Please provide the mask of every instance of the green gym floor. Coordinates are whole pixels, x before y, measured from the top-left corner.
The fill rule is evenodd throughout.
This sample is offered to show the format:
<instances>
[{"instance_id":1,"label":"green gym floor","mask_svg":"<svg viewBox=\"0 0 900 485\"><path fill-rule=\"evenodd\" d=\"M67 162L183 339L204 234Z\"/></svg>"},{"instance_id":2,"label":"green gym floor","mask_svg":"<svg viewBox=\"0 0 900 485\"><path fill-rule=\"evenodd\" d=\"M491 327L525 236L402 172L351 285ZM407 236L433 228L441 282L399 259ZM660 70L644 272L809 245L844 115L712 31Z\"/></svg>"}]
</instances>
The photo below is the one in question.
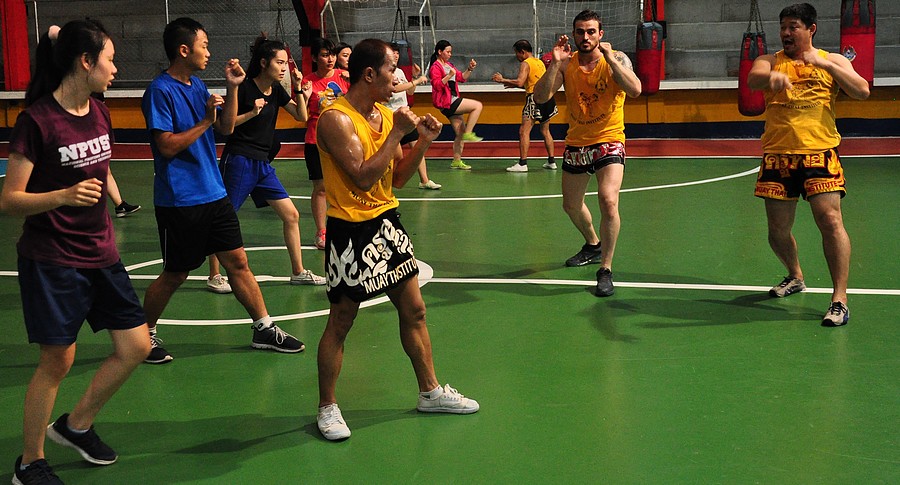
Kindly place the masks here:
<instances>
[{"instance_id":1,"label":"green gym floor","mask_svg":"<svg viewBox=\"0 0 900 485\"><path fill-rule=\"evenodd\" d=\"M250 258L270 311L282 327L305 342L308 350L292 356L250 349L249 321L234 297L204 291L205 266L176 293L159 328L174 362L161 366L142 365L97 418L96 430L121 456L116 464L102 468L84 463L75 452L48 441L46 456L67 484L438 483L769 484L900 484L900 257L900 199L896 157L844 159L849 193L843 204L845 223L853 243L849 326L825 329L818 324L829 304L830 283L819 236L806 203L800 203L795 231L809 291L783 299L769 299L765 291L786 273L768 247L763 202L752 196L756 158L630 158L620 204L623 224L613 267L617 290L613 298L597 299L591 291L597 266L566 268L562 263L584 243L561 209L560 173L543 170L535 159L527 175L504 172L511 159L471 160L472 172L450 171L447 160L429 160L429 174L445 188L429 193L411 185L398 191L403 222L412 235L419 260L438 377L482 404L475 415L421 415L415 411L417 384L399 342L395 310L382 298L362 310L348 340L337 398L353 434L347 442L328 442L319 435L315 422L317 399L316 346L326 321L328 304L323 287L292 287L279 222L271 210L256 210L249 202L239 213ZM22 401L39 352L25 337L15 272L20 219L0 215L0 322L0 412L0 482L10 480L13 462L21 452ZM114 162L113 171L127 200L145 207L130 218L114 220L121 256L141 297L160 268L152 195L151 162ZM61 388L54 415L69 411L110 349L109 337L81 332L75 365ZM314 231L307 198L311 187L302 161L278 161L277 170L300 210L305 264L321 275L325 255L311 246ZM594 192L587 200L597 218Z\"/></svg>"}]
</instances>

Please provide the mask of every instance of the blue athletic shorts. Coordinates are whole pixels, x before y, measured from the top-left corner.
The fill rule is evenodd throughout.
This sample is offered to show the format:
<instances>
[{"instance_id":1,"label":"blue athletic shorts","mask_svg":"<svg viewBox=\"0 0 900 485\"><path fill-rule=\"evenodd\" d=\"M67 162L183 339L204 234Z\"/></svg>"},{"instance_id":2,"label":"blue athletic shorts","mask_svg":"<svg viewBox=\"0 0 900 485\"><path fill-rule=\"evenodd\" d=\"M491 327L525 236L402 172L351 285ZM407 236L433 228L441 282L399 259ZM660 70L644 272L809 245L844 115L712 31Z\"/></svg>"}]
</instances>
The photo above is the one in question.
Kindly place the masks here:
<instances>
[{"instance_id":1,"label":"blue athletic shorts","mask_svg":"<svg viewBox=\"0 0 900 485\"><path fill-rule=\"evenodd\" d=\"M25 325L30 343L53 345L69 345L75 342L80 329L86 320L95 333L104 330L126 330L146 324L146 316L125 269L120 261L106 268L88 269L59 266L19 257L18 262L18 275Z\"/></svg>"},{"instance_id":2,"label":"blue athletic shorts","mask_svg":"<svg viewBox=\"0 0 900 485\"><path fill-rule=\"evenodd\" d=\"M224 153L219 163L219 167L227 193L235 211L238 211L248 196L252 197L256 207L260 208L268 206L268 200L280 200L290 197L278 178L274 167L266 160L256 160L240 155Z\"/></svg>"}]
</instances>

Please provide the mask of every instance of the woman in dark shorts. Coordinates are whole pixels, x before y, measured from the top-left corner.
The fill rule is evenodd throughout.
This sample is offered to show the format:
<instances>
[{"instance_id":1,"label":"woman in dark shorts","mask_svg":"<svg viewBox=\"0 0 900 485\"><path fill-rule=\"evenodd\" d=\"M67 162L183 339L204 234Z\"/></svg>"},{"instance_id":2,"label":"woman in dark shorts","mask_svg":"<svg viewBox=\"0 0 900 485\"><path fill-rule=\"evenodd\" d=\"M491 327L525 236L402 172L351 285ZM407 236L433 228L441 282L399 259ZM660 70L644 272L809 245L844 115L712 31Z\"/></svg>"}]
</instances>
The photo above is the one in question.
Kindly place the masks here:
<instances>
[{"instance_id":1,"label":"woman in dark shorts","mask_svg":"<svg viewBox=\"0 0 900 485\"><path fill-rule=\"evenodd\" d=\"M39 364L29 384L24 403L24 452L15 463L13 483L62 483L45 460L43 447L45 436L62 445L76 449L87 462L106 466L116 461L118 455L98 437L93 427L95 416L150 352L150 340L144 312L117 251L111 218L105 203L113 137L109 112L101 101L91 97L91 93L104 92L115 78L114 47L105 29L96 20L70 21L60 30L55 26L41 38L36 54L36 71L25 96L26 109L19 115L11 137L8 170L0 201L3 211L25 218L22 235L17 245L19 279L25 325L29 341L40 345ZM70 413L63 414L48 427L59 387L75 360L77 334L86 320L94 332L109 330L114 352L100 365L88 388Z\"/></svg>"},{"instance_id":2,"label":"woman in dark shorts","mask_svg":"<svg viewBox=\"0 0 900 485\"><path fill-rule=\"evenodd\" d=\"M475 60L471 58L465 71L459 72L449 60L452 55L452 46L447 40L440 40L436 45L431 60L431 65L429 73L431 79L433 104L450 122L456 135L453 144L453 160L451 164L451 169L470 170L470 166L461 159L464 141L476 142L483 140L473 132L483 107L481 102L460 97L458 84L467 81L477 64ZM464 120L463 115L468 113L468 119Z\"/></svg>"}]
</instances>

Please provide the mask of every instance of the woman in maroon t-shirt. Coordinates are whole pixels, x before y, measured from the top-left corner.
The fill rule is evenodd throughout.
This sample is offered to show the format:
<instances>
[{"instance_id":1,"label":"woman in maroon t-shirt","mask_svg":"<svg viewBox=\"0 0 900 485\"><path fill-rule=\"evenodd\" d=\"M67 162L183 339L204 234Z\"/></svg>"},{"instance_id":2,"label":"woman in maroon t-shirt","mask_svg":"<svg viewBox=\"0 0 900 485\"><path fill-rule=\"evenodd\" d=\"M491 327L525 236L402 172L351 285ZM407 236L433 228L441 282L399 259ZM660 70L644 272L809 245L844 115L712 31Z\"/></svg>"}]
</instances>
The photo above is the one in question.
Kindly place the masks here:
<instances>
[{"instance_id":1,"label":"woman in maroon t-shirt","mask_svg":"<svg viewBox=\"0 0 900 485\"><path fill-rule=\"evenodd\" d=\"M0 207L9 214L26 217L18 247L18 269L24 319L29 341L41 345L38 368L29 384L24 403L24 449L15 466L15 483L34 483L38 478L59 480L44 458L44 437L77 450L87 461L105 466L116 461L117 454L100 440L92 427L96 414L150 352L150 341L145 315L116 249L111 219L104 203L113 138L109 114L102 102L92 98L91 93L104 92L115 78L114 47L105 29L96 20L72 21L61 29L53 28L41 38L36 55L36 71L26 93L26 109L18 118L11 138L7 176L0 199ZM77 334L86 319L94 331L109 330L115 351L103 363L75 408L48 426L59 386L74 362ZM51 35L58 33L58 43L52 44Z\"/></svg>"}]
</instances>

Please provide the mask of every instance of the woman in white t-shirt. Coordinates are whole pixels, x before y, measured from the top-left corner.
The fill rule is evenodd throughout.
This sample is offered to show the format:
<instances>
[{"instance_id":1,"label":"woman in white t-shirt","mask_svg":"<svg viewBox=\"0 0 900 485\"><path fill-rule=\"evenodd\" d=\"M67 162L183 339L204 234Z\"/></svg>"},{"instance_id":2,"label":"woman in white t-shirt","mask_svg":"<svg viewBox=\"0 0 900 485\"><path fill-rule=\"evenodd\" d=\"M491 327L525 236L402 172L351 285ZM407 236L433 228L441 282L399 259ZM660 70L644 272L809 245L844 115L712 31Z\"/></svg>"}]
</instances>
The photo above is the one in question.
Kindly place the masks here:
<instances>
[{"instance_id":1,"label":"woman in white t-shirt","mask_svg":"<svg viewBox=\"0 0 900 485\"><path fill-rule=\"evenodd\" d=\"M408 101L407 96L413 95L417 85L423 84L428 81L427 77L421 75L421 69L417 64L413 64L413 72L414 78L411 82L407 79L405 73L398 67L394 72L393 87L394 93L386 105L391 111L395 111L401 107L408 106ZM428 178L425 159L423 159L418 168L418 173L420 180L419 189L439 190L443 185L441 185ZM411 148L418 139L418 132L414 130L406 135L401 141L401 147ZM399 46L395 43L391 43L391 47L393 51L395 63L399 61Z\"/></svg>"}]
</instances>

